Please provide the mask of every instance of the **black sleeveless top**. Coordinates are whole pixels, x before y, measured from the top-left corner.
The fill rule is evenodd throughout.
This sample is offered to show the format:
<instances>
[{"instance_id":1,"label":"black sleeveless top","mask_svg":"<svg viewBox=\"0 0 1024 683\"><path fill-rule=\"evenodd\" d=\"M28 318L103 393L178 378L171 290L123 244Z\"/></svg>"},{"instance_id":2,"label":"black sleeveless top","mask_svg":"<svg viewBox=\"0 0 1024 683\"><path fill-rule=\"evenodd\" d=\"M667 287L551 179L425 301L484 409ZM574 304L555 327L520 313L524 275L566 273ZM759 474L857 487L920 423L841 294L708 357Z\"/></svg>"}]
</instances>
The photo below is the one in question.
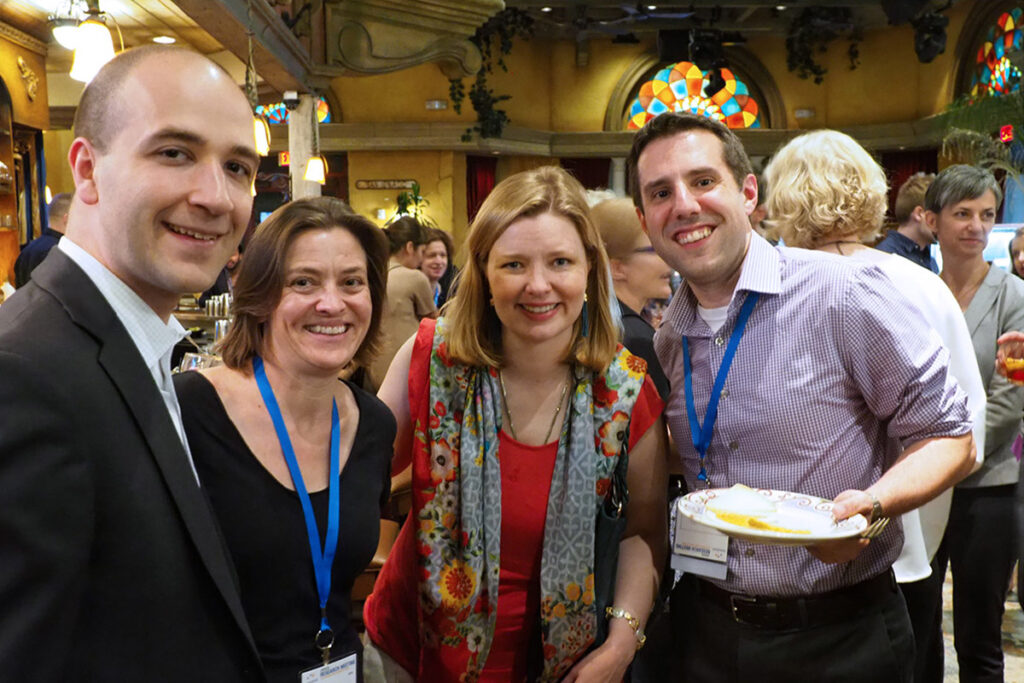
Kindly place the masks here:
<instances>
[{"instance_id":1,"label":"black sleeveless top","mask_svg":"<svg viewBox=\"0 0 1024 683\"><path fill-rule=\"evenodd\" d=\"M229 418L213 386L199 372L186 372L173 377L190 448L203 488L211 502L237 572L243 606L269 682L296 683L300 671L319 665L321 658L312 641L320 624L319 603L305 522L297 493L282 486L256 459ZM397 423L387 407L376 397L349 383L359 410L359 421L351 452L340 475L340 521L337 553L334 561L327 617L336 634L332 655L361 650L357 635L350 623L350 594L354 580L370 562L378 544L380 511L390 492L389 466ZM327 524L328 490L309 494L323 542Z\"/></svg>"}]
</instances>

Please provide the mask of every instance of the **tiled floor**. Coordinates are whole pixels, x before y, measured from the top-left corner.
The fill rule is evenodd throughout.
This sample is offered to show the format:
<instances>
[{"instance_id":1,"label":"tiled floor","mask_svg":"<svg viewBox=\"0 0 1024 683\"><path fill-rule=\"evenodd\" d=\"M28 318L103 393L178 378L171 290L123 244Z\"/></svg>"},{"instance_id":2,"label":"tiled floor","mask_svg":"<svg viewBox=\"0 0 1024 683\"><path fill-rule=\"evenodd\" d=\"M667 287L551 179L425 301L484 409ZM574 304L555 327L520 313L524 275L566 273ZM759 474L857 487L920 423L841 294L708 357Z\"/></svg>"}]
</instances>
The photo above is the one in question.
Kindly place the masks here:
<instances>
[{"instance_id":1,"label":"tiled floor","mask_svg":"<svg viewBox=\"0 0 1024 683\"><path fill-rule=\"evenodd\" d=\"M1024 683L1024 616L1014 592L1007 601L1003 624L1004 676L1005 683ZM953 644L952 603L952 589L950 577L947 573L944 589L944 605L943 628L945 644L945 683L958 683L958 668Z\"/></svg>"}]
</instances>

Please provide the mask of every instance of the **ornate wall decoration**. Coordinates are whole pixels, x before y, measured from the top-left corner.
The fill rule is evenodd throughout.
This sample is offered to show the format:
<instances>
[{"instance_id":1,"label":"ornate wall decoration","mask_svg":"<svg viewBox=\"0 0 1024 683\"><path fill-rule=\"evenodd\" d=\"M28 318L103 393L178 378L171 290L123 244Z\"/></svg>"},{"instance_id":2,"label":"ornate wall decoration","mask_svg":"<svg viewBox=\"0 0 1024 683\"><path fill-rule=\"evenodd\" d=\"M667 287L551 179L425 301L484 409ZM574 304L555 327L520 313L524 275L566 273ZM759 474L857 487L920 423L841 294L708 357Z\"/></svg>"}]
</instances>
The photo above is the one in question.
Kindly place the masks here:
<instances>
[{"instance_id":1,"label":"ornate wall decoration","mask_svg":"<svg viewBox=\"0 0 1024 683\"><path fill-rule=\"evenodd\" d=\"M18 55L17 60L17 65L29 99L34 101L38 93L39 80L34 71L28 65L22 57Z\"/></svg>"}]
</instances>

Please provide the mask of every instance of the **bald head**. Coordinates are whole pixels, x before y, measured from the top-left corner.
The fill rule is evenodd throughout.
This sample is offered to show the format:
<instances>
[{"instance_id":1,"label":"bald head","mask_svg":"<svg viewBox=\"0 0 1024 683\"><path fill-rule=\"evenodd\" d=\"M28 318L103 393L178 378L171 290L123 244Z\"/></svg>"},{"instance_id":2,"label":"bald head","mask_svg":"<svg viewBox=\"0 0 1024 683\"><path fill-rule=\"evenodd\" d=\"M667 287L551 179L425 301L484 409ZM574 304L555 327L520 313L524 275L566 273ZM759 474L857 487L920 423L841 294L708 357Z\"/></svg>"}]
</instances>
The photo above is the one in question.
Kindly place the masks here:
<instances>
[{"instance_id":1,"label":"bald head","mask_svg":"<svg viewBox=\"0 0 1024 683\"><path fill-rule=\"evenodd\" d=\"M82 137L89 140L99 152L106 151L113 133L119 129L125 109L122 105L120 94L122 87L140 65L152 59L174 58L200 61L218 69L230 80L230 75L219 65L196 52L174 45L148 45L125 50L117 55L101 69L84 90L75 114L73 129L75 137Z\"/></svg>"}]
</instances>

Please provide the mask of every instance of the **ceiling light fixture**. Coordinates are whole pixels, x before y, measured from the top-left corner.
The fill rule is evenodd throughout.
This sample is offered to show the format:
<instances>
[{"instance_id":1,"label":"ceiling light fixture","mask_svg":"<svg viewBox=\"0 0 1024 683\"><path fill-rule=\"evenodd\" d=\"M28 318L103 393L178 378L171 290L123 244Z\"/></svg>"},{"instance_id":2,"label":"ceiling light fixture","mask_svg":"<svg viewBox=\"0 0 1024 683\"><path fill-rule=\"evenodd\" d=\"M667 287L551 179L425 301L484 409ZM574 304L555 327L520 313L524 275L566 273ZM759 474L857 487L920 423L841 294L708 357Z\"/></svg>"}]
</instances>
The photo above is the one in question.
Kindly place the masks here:
<instances>
[{"instance_id":1,"label":"ceiling light fixture","mask_svg":"<svg viewBox=\"0 0 1024 683\"><path fill-rule=\"evenodd\" d=\"M69 50L74 50L76 46L79 20L70 16L66 17L52 16L49 20L53 37L61 46Z\"/></svg>"},{"instance_id":2,"label":"ceiling light fixture","mask_svg":"<svg viewBox=\"0 0 1024 683\"><path fill-rule=\"evenodd\" d=\"M257 80L254 62L254 50L251 7L247 2L248 25L247 30L247 40L248 56L245 74L245 92L251 108L255 111L259 104ZM263 115L254 113L254 136L256 151L261 156L267 156L270 151L271 136L269 123Z\"/></svg>"},{"instance_id":3,"label":"ceiling light fixture","mask_svg":"<svg viewBox=\"0 0 1024 683\"><path fill-rule=\"evenodd\" d=\"M78 27L72 67L69 75L72 79L87 83L96 75L102 66L112 59L115 55L112 39L108 28L97 15L82 22Z\"/></svg>"},{"instance_id":4,"label":"ceiling light fixture","mask_svg":"<svg viewBox=\"0 0 1024 683\"><path fill-rule=\"evenodd\" d=\"M159 44L172 44L176 42L176 39L173 37L164 35L153 36L152 41Z\"/></svg>"}]
</instances>

